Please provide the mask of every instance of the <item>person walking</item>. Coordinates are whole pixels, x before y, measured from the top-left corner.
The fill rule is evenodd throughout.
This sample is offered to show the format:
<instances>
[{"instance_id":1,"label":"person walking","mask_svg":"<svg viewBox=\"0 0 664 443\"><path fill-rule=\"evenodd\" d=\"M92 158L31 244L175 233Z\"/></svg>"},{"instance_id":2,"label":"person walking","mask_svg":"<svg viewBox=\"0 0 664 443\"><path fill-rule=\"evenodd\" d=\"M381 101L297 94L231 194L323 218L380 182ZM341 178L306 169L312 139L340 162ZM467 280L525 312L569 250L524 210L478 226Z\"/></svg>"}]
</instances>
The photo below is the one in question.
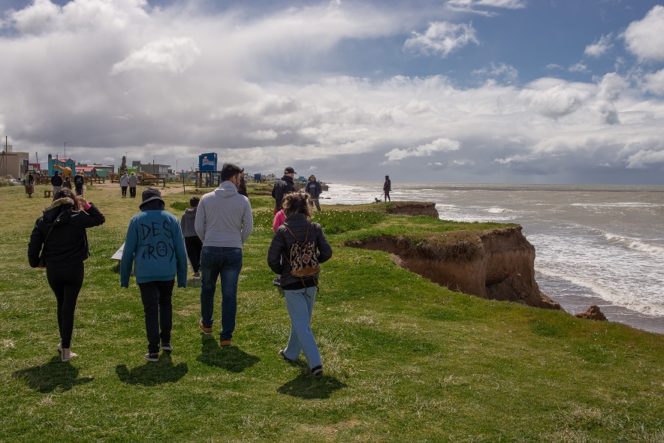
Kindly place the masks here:
<instances>
[{"instance_id":1,"label":"person walking","mask_svg":"<svg viewBox=\"0 0 664 443\"><path fill-rule=\"evenodd\" d=\"M391 201L390 195L391 189L391 181L388 175L385 176L385 181L383 186L384 196L384 201L387 202L387 201Z\"/></svg>"},{"instance_id":2,"label":"person walking","mask_svg":"<svg viewBox=\"0 0 664 443\"><path fill-rule=\"evenodd\" d=\"M133 171L130 176L128 178L128 182L130 194L131 199L132 198L136 198L137 186L137 184L138 180L136 175Z\"/></svg>"},{"instance_id":3,"label":"person walking","mask_svg":"<svg viewBox=\"0 0 664 443\"><path fill-rule=\"evenodd\" d=\"M223 165L221 172L221 181L219 187L201 198L195 217L195 230L203 244L201 256L201 319L198 326L205 335L212 334L214 300L217 278L221 277L221 321L220 346L231 346L236 320L238 279L242 266L242 251L243 245L253 230L253 221L252 210L248 198L239 194L237 189L240 183L242 170L236 165L227 163Z\"/></svg>"},{"instance_id":4,"label":"person walking","mask_svg":"<svg viewBox=\"0 0 664 443\"><path fill-rule=\"evenodd\" d=\"M82 197L77 197L68 189L62 189L56 194L53 202L36 222L31 235L28 247L28 259L31 267L46 267L46 274L48 282L55 295L57 302L57 317L60 340L57 350L63 363L78 355L70 350L74 323L74 316L77 300L84 278L84 262L89 255L86 229L103 224L106 218L92 203L88 202Z\"/></svg>"},{"instance_id":5,"label":"person walking","mask_svg":"<svg viewBox=\"0 0 664 443\"><path fill-rule=\"evenodd\" d=\"M125 173L127 172L123 173L119 180L119 183L121 188L121 192L122 198L126 198L127 194L127 188L129 184L129 179L127 173Z\"/></svg>"},{"instance_id":6,"label":"person walking","mask_svg":"<svg viewBox=\"0 0 664 443\"><path fill-rule=\"evenodd\" d=\"M279 283L283 291L287 309L291 322L290 336L286 347L278 352L286 362L295 362L302 351L307 360L311 374L315 376L323 376L322 359L311 328L311 322L319 278L319 265L332 257L332 250L324 235L321 226L310 221L310 206L308 193L288 193L283 202L283 208L286 215L286 221L276 232L269 247L267 259L269 267L281 277Z\"/></svg>"},{"instance_id":7,"label":"person walking","mask_svg":"<svg viewBox=\"0 0 664 443\"><path fill-rule=\"evenodd\" d=\"M51 178L53 200L55 200L55 196L57 195L61 188L63 183L62 177L60 176L58 171L54 171L54 175Z\"/></svg>"},{"instance_id":8,"label":"person walking","mask_svg":"<svg viewBox=\"0 0 664 443\"><path fill-rule=\"evenodd\" d=\"M275 200L275 207L273 213L276 214L282 207L282 201L285 195L294 191L295 189L294 180L295 172L293 168L289 166L284 169L284 174L281 179L275 181L272 191L272 196Z\"/></svg>"},{"instance_id":9,"label":"person walking","mask_svg":"<svg viewBox=\"0 0 664 443\"><path fill-rule=\"evenodd\" d=\"M34 193L34 181L35 181L34 177L32 173L28 173L25 183L25 190L28 195L29 198L31 198L33 193Z\"/></svg>"},{"instance_id":10,"label":"person walking","mask_svg":"<svg viewBox=\"0 0 664 443\"><path fill-rule=\"evenodd\" d=\"M321 211L319 200L319 197L322 192L322 187L320 183L316 179L315 175L310 175L307 184L304 191L308 194L315 205L317 209L317 211Z\"/></svg>"},{"instance_id":11,"label":"person walking","mask_svg":"<svg viewBox=\"0 0 664 443\"><path fill-rule=\"evenodd\" d=\"M128 227L120 267L120 283L122 288L128 288L132 266L135 260L135 271L136 281L139 287L144 310L146 332L148 343L148 351L145 355L145 360L158 362L160 349L171 353L172 309L172 294L176 275L179 288L187 287L187 261L182 234L176 218L173 214L164 210L165 204L158 189L148 188L142 194L142 201L139 206L140 212L132 217Z\"/></svg>"},{"instance_id":12,"label":"person walking","mask_svg":"<svg viewBox=\"0 0 664 443\"><path fill-rule=\"evenodd\" d=\"M83 190L84 182L85 180L83 175L79 172L78 171L74 177L74 184L76 195L80 195L79 196L83 195Z\"/></svg>"},{"instance_id":13,"label":"person walking","mask_svg":"<svg viewBox=\"0 0 664 443\"><path fill-rule=\"evenodd\" d=\"M194 272L193 277L197 279L200 278L200 259L202 247L202 242L196 233L195 226L195 220L198 206L200 199L197 197L192 197L189 202L190 207L185 209L185 211L180 220L180 225L184 238L187 253Z\"/></svg>"}]
</instances>

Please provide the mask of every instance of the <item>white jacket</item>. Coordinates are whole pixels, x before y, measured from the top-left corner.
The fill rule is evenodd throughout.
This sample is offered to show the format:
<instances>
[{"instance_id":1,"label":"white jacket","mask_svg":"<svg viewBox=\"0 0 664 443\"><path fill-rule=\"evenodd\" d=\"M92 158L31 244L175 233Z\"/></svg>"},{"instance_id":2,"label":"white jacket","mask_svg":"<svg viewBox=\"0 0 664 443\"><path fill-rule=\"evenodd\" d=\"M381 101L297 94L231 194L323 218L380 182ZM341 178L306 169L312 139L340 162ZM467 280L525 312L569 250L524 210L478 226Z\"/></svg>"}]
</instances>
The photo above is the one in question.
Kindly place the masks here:
<instances>
[{"instance_id":1,"label":"white jacket","mask_svg":"<svg viewBox=\"0 0 664 443\"><path fill-rule=\"evenodd\" d=\"M218 247L230 247L241 248L253 229L253 219L252 210L248 198L238 193L235 185L229 181L223 181L217 189L204 195L199 202L194 225L196 233L203 243L203 247L209 246Z\"/></svg>"},{"instance_id":2,"label":"white jacket","mask_svg":"<svg viewBox=\"0 0 664 443\"><path fill-rule=\"evenodd\" d=\"M119 180L120 186L125 187L127 187L129 184L129 179L127 175L122 175Z\"/></svg>"}]
</instances>

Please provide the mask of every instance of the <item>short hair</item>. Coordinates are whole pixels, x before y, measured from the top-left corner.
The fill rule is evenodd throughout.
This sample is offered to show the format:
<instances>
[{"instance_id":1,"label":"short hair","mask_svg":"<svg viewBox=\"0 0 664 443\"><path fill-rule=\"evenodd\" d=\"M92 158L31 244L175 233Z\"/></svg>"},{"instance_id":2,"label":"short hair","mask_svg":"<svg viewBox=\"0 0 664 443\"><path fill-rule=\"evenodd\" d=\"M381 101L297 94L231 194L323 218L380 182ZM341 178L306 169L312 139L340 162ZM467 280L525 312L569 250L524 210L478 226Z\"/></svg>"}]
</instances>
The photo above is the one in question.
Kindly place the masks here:
<instances>
[{"instance_id":1,"label":"short hair","mask_svg":"<svg viewBox=\"0 0 664 443\"><path fill-rule=\"evenodd\" d=\"M311 215L310 202L310 198L308 194L301 192L293 192L285 195L282 204L283 209L285 214L287 218L293 215L300 213L304 214L309 219Z\"/></svg>"},{"instance_id":2,"label":"short hair","mask_svg":"<svg viewBox=\"0 0 664 443\"><path fill-rule=\"evenodd\" d=\"M221 175L221 179L222 181L226 181L228 180L232 177L242 172L243 171L241 168L234 164L230 163L226 163L222 166Z\"/></svg>"},{"instance_id":3,"label":"short hair","mask_svg":"<svg viewBox=\"0 0 664 443\"><path fill-rule=\"evenodd\" d=\"M194 207L198 206L200 199L199 197L192 197L189 202L190 206Z\"/></svg>"}]
</instances>

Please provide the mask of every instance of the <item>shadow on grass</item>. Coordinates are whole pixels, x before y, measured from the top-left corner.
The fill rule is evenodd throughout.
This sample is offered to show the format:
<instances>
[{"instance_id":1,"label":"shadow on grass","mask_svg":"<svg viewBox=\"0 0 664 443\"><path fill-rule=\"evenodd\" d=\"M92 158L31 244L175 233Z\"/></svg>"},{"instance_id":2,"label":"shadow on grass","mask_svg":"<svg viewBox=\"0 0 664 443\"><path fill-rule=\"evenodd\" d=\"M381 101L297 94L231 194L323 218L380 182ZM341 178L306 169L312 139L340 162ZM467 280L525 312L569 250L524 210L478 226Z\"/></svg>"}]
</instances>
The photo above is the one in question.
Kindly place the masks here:
<instances>
[{"instance_id":1,"label":"shadow on grass","mask_svg":"<svg viewBox=\"0 0 664 443\"><path fill-rule=\"evenodd\" d=\"M246 353L237 347L233 346L225 347L221 348L215 339L209 336L202 336L202 345L201 354L196 360L208 365L223 368L231 372L239 373L252 366L261 360L257 357Z\"/></svg>"},{"instance_id":2,"label":"shadow on grass","mask_svg":"<svg viewBox=\"0 0 664 443\"><path fill-rule=\"evenodd\" d=\"M174 383L180 380L188 371L188 366L184 362L174 366L171 357L168 353L162 353L158 362L147 362L143 365L129 370L125 364L116 365L116 373L121 381L125 383L135 385L154 386L165 383Z\"/></svg>"},{"instance_id":3,"label":"shadow on grass","mask_svg":"<svg viewBox=\"0 0 664 443\"><path fill-rule=\"evenodd\" d=\"M348 386L334 377L328 376L317 378L307 374L300 374L298 377L286 383L277 389L277 392L288 395L305 399L328 399L332 393Z\"/></svg>"},{"instance_id":4,"label":"shadow on grass","mask_svg":"<svg viewBox=\"0 0 664 443\"><path fill-rule=\"evenodd\" d=\"M91 382L95 378L89 377L78 378L79 370L68 362L61 362L59 357L53 357L48 363L16 371L12 374L14 378L20 379L26 382L29 387L41 393L49 393L59 388L64 391L70 390L74 386Z\"/></svg>"}]
</instances>

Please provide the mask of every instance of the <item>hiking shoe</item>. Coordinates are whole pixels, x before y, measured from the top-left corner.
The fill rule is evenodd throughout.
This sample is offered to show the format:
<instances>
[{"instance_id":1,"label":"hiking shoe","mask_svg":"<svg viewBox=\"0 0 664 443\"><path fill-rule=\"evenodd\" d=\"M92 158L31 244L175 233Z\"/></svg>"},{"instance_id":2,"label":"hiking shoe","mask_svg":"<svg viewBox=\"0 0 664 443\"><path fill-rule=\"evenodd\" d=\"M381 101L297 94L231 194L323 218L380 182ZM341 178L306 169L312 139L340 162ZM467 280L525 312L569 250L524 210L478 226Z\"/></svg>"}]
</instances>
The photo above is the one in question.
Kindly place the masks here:
<instances>
[{"instance_id":1,"label":"hiking shoe","mask_svg":"<svg viewBox=\"0 0 664 443\"><path fill-rule=\"evenodd\" d=\"M78 357L78 354L77 354L66 348L62 348L60 353L61 359L62 362L66 362L72 359L73 358Z\"/></svg>"},{"instance_id":2,"label":"hiking shoe","mask_svg":"<svg viewBox=\"0 0 664 443\"><path fill-rule=\"evenodd\" d=\"M199 327L202 333L206 335L211 335L212 333L212 328L211 326L207 326L203 324L202 320L200 321L199 322Z\"/></svg>"},{"instance_id":3,"label":"hiking shoe","mask_svg":"<svg viewBox=\"0 0 664 443\"><path fill-rule=\"evenodd\" d=\"M220 342L220 346L223 347L228 347L232 346L232 342L231 339L221 339Z\"/></svg>"},{"instance_id":4,"label":"hiking shoe","mask_svg":"<svg viewBox=\"0 0 664 443\"><path fill-rule=\"evenodd\" d=\"M157 362L159 359L159 353L146 353L144 356L144 358L148 361L153 362Z\"/></svg>"},{"instance_id":5,"label":"hiking shoe","mask_svg":"<svg viewBox=\"0 0 664 443\"><path fill-rule=\"evenodd\" d=\"M161 347L163 351L172 352L173 349L171 344L169 343L162 343Z\"/></svg>"},{"instance_id":6,"label":"hiking shoe","mask_svg":"<svg viewBox=\"0 0 664 443\"><path fill-rule=\"evenodd\" d=\"M282 357L282 359L288 363L293 364L297 363L297 361L292 359L289 359L285 354L284 350L282 348L280 351L279 349L278 355Z\"/></svg>"},{"instance_id":7,"label":"hiking shoe","mask_svg":"<svg viewBox=\"0 0 664 443\"><path fill-rule=\"evenodd\" d=\"M194 272L193 274L193 278L195 279L199 279L200 277L200 272Z\"/></svg>"},{"instance_id":8,"label":"hiking shoe","mask_svg":"<svg viewBox=\"0 0 664 443\"><path fill-rule=\"evenodd\" d=\"M319 365L311 369L311 375L318 378L323 376L323 370L322 366Z\"/></svg>"}]
</instances>

